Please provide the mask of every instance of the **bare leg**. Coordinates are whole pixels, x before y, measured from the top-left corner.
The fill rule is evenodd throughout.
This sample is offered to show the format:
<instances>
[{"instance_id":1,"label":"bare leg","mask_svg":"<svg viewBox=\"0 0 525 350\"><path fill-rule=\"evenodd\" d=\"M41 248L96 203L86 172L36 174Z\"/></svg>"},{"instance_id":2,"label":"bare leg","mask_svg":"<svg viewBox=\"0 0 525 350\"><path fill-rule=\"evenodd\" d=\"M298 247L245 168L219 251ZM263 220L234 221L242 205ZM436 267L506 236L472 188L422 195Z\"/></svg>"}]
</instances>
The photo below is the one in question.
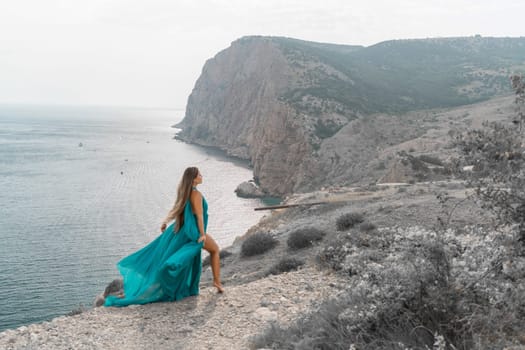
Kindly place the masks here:
<instances>
[{"instance_id":1,"label":"bare leg","mask_svg":"<svg viewBox=\"0 0 525 350\"><path fill-rule=\"evenodd\" d=\"M206 240L203 248L210 253L210 263L212 271L213 277L213 285L218 289L216 290L220 293L224 292L221 282L220 277L220 265L219 248L217 244L212 237L208 234L206 236Z\"/></svg>"}]
</instances>

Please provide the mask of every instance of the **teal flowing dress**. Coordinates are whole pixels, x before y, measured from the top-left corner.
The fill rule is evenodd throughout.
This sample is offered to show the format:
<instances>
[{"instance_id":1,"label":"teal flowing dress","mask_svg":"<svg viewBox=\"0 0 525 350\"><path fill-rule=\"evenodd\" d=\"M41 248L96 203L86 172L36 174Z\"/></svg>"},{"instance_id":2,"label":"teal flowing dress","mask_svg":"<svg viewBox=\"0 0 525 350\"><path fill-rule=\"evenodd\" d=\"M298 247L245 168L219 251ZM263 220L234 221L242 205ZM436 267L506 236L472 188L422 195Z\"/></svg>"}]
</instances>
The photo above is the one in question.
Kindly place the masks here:
<instances>
[{"instance_id":1,"label":"teal flowing dress","mask_svg":"<svg viewBox=\"0 0 525 350\"><path fill-rule=\"evenodd\" d=\"M133 304L143 304L162 301L175 301L189 296L198 295L201 270L202 266L201 253L204 242L197 243L200 236L196 217L192 211L189 199L184 208L184 221L178 232L174 232L174 223L167 227L164 232L146 246L119 261L117 267L123 278L124 298L111 295L105 299L105 306L125 306ZM208 221L207 202L202 198L204 226L206 231Z\"/></svg>"}]
</instances>

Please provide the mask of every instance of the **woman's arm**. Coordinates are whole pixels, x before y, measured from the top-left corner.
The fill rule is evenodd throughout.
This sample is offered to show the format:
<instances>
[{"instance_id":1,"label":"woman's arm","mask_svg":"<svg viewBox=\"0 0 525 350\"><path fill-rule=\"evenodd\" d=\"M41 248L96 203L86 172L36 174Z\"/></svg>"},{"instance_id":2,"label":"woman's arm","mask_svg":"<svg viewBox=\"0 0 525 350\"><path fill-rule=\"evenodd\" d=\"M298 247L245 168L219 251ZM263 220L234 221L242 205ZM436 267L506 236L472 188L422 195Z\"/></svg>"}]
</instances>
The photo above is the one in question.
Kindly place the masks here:
<instances>
[{"instance_id":1,"label":"woman's arm","mask_svg":"<svg viewBox=\"0 0 525 350\"><path fill-rule=\"evenodd\" d=\"M203 211L202 200L202 195L197 191L192 191L190 197L190 201L194 215L196 216L198 229L200 234L198 241L199 243L206 240L206 233L204 229Z\"/></svg>"}]
</instances>

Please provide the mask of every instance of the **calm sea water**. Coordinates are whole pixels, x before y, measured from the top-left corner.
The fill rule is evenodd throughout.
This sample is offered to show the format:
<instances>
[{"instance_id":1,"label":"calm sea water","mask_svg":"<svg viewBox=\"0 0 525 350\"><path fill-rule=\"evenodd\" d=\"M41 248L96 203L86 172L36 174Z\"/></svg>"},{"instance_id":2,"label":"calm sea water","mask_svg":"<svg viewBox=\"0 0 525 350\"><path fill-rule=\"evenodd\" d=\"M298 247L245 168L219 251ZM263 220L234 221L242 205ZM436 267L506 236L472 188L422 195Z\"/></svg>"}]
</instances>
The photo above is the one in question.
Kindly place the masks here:
<instances>
[{"instance_id":1,"label":"calm sea water","mask_svg":"<svg viewBox=\"0 0 525 350\"><path fill-rule=\"evenodd\" d=\"M169 110L106 108L0 106L0 330L49 319L67 313L81 305L90 306L96 294L101 293L109 281L119 276L114 264L122 257L145 245L159 234L158 227L173 203L177 185L185 167L194 165L200 168L204 181L200 189L208 201L210 218L208 232L213 235L221 246L226 246L258 221L263 214L252 210L261 202L237 198L233 191L238 184L251 178L253 173L246 166L211 151L174 140L175 129L169 127L183 117L183 111Z\"/></svg>"}]
</instances>

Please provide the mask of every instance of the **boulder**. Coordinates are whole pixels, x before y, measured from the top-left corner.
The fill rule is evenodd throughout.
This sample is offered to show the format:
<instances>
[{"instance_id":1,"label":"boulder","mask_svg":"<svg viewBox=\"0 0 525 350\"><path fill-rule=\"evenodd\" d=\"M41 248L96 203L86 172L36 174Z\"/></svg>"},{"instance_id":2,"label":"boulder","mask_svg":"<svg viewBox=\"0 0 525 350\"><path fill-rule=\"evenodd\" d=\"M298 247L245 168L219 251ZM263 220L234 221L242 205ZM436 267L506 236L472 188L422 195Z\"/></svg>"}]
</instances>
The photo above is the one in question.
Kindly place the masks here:
<instances>
[{"instance_id":1,"label":"boulder","mask_svg":"<svg viewBox=\"0 0 525 350\"><path fill-rule=\"evenodd\" d=\"M94 301L93 304L95 307L99 307L103 305L105 302L106 297L109 295L118 295L122 293L123 291L123 280L121 279L115 279L107 285L103 293L100 294L96 296Z\"/></svg>"},{"instance_id":2,"label":"boulder","mask_svg":"<svg viewBox=\"0 0 525 350\"><path fill-rule=\"evenodd\" d=\"M236 193L238 197L247 198L260 198L266 196L266 194L253 182L249 181L241 183L235 190L235 194Z\"/></svg>"}]
</instances>

